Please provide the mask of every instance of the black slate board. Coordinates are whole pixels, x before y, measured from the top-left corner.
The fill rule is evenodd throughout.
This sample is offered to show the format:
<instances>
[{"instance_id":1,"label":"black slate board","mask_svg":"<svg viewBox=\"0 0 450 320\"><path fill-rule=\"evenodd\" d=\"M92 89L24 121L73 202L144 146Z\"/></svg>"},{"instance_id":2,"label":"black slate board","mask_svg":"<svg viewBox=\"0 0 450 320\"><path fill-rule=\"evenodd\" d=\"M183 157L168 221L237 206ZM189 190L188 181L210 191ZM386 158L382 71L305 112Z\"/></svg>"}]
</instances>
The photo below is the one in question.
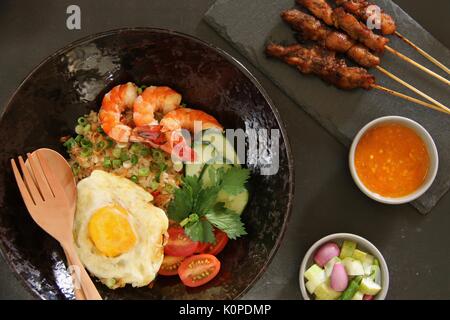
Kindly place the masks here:
<instances>
[{"instance_id":1,"label":"black slate board","mask_svg":"<svg viewBox=\"0 0 450 320\"><path fill-rule=\"evenodd\" d=\"M268 41L287 43L295 43L294 32L278 17L281 11L296 6L294 0L217 0L205 15L205 20L222 36L229 41L258 68L277 84L282 90L340 141L348 147L351 143L352 139L362 126L376 118L388 115L398 115L410 118L420 123L430 132L438 148L440 164L438 174L432 187L420 198L412 204L423 214L429 213L439 200L450 188L450 116L412 104L403 100L375 90L367 91L363 90L343 91L328 85L315 77L302 75L293 68L273 59L268 59L264 53L264 47ZM398 26L398 31L446 65L450 65L450 51L434 38L397 5L389 0L373 1L394 17ZM450 90L447 86L387 52L383 56L381 65L396 75L448 106L450 99ZM441 75L445 73L435 66L395 36L390 36L390 46ZM373 72L379 84L404 93L414 96L412 92L373 69ZM333 159L323 159L324 163ZM298 135L302 134L298 127Z\"/></svg>"}]
</instances>

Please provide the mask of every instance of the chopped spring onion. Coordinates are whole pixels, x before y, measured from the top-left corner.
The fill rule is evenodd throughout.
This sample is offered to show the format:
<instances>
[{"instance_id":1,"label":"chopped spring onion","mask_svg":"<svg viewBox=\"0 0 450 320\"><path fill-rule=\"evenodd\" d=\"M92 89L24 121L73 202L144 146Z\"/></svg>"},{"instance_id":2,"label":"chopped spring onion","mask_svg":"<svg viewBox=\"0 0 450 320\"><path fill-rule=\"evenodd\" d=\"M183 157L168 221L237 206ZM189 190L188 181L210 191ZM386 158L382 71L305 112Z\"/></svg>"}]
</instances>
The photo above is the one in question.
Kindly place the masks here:
<instances>
[{"instance_id":1,"label":"chopped spring onion","mask_svg":"<svg viewBox=\"0 0 450 320\"><path fill-rule=\"evenodd\" d=\"M97 132L101 134L105 134L105 133L101 126L98 126L96 130L97 130Z\"/></svg>"},{"instance_id":2,"label":"chopped spring onion","mask_svg":"<svg viewBox=\"0 0 450 320\"><path fill-rule=\"evenodd\" d=\"M92 155L92 149L90 148L83 148L80 154L83 157L88 157L88 156Z\"/></svg>"},{"instance_id":3,"label":"chopped spring onion","mask_svg":"<svg viewBox=\"0 0 450 320\"><path fill-rule=\"evenodd\" d=\"M158 149L151 149L152 157L155 161L163 161L164 159L164 155L162 151Z\"/></svg>"},{"instance_id":4,"label":"chopped spring onion","mask_svg":"<svg viewBox=\"0 0 450 320\"><path fill-rule=\"evenodd\" d=\"M63 143L64 147L65 147L69 150L73 148L73 147L77 145L77 143L75 139L73 138L68 139L64 144Z\"/></svg>"},{"instance_id":5,"label":"chopped spring onion","mask_svg":"<svg viewBox=\"0 0 450 320\"><path fill-rule=\"evenodd\" d=\"M71 167L72 171L75 176L79 173L80 169L80 168L78 164L79 163L74 163Z\"/></svg>"},{"instance_id":6,"label":"chopped spring onion","mask_svg":"<svg viewBox=\"0 0 450 320\"><path fill-rule=\"evenodd\" d=\"M150 189L155 190L159 187L159 184L156 180L152 180L149 186Z\"/></svg>"},{"instance_id":7,"label":"chopped spring onion","mask_svg":"<svg viewBox=\"0 0 450 320\"><path fill-rule=\"evenodd\" d=\"M150 169L147 167L142 167L144 168L140 168L138 172L138 175L141 176L145 177L149 175L150 173Z\"/></svg>"},{"instance_id":8,"label":"chopped spring onion","mask_svg":"<svg viewBox=\"0 0 450 320\"><path fill-rule=\"evenodd\" d=\"M97 150L101 150L105 149L106 145L106 142L105 141L101 141L97 143L96 146Z\"/></svg>"},{"instance_id":9,"label":"chopped spring onion","mask_svg":"<svg viewBox=\"0 0 450 320\"><path fill-rule=\"evenodd\" d=\"M103 162L103 166L106 168L111 168L112 164L110 157L105 157Z\"/></svg>"},{"instance_id":10,"label":"chopped spring onion","mask_svg":"<svg viewBox=\"0 0 450 320\"><path fill-rule=\"evenodd\" d=\"M107 144L108 142L107 148L112 148L114 145L114 141L111 139L107 139Z\"/></svg>"},{"instance_id":11,"label":"chopped spring onion","mask_svg":"<svg viewBox=\"0 0 450 320\"><path fill-rule=\"evenodd\" d=\"M91 125L90 124L86 124L88 125L84 126L83 131L84 129L84 133L86 133L90 131L91 129Z\"/></svg>"},{"instance_id":12,"label":"chopped spring onion","mask_svg":"<svg viewBox=\"0 0 450 320\"><path fill-rule=\"evenodd\" d=\"M126 169L128 169L132 167L132 165L131 161L127 160L123 162L123 167Z\"/></svg>"},{"instance_id":13,"label":"chopped spring onion","mask_svg":"<svg viewBox=\"0 0 450 320\"><path fill-rule=\"evenodd\" d=\"M138 182L138 177L135 175L134 175L129 179L132 181L136 183Z\"/></svg>"},{"instance_id":14,"label":"chopped spring onion","mask_svg":"<svg viewBox=\"0 0 450 320\"><path fill-rule=\"evenodd\" d=\"M122 153L121 149L117 148L113 149L112 153L115 158L120 158Z\"/></svg>"},{"instance_id":15,"label":"chopped spring onion","mask_svg":"<svg viewBox=\"0 0 450 320\"><path fill-rule=\"evenodd\" d=\"M134 154L132 154L131 157L131 161L132 165L136 165L138 162L138 157Z\"/></svg>"},{"instance_id":16,"label":"chopped spring onion","mask_svg":"<svg viewBox=\"0 0 450 320\"><path fill-rule=\"evenodd\" d=\"M87 121L85 117L79 117L77 120L78 124L82 126L86 125L87 123Z\"/></svg>"},{"instance_id":17,"label":"chopped spring onion","mask_svg":"<svg viewBox=\"0 0 450 320\"><path fill-rule=\"evenodd\" d=\"M129 160L130 158L125 150L123 151L122 151L120 155L120 159L124 162Z\"/></svg>"},{"instance_id":18,"label":"chopped spring onion","mask_svg":"<svg viewBox=\"0 0 450 320\"><path fill-rule=\"evenodd\" d=\"M175 188L174 186L170 184L166 184L164 190L165 188L165 190L167 193L172 194Z\"/></svg>"},{"instance_id":19,"label":"chopped spring onion","mask_svg":"<svg viewBox=\"0 0 450 320\"><path fill-rule=\"evenodd\" d=\"M142 92L148 87L145 85L143 85L139 87L138 86L137 91L138 95L142 94Z\"/></svg>"},{"instance_id":20,"label":"chopped spring onion","mask_svg":"<svg viewBox=\"0 0 450 320\"><path fill-rule=\"evenodd\" d=\"M84 126L78 125L75 127L75 132L80 135L83 135L84 133Z\"/></svg>"},{"instance_id":21,"label":"chopped spring onion","mask_svg":"<svg viewBox=\"0 0 450 320\"><path fill-rule=\"evenodd\" d=\"M150 148L146 147L142 147L140 151L141 155L144 156L144 157L149 155L151 151L150 152Z\"/></svg>"},{"instance_id":22,"label":"chopped spring onion","mask_svg":"<svg viewBox=\"0 0 450 320\"><path fill-rule=\"evenodd\" d=\"M113 161L112 159L112 164L113 168L115 168L116 169L121 167L122 165L122 161L119 159L114 159Z\"/></svg>"},{"instance_id":23,"label":"chopped spring onion","mask_svg":"<svg viewBox=\"0 0 450 320\"><path fill-rule=\"evenodd\" d=\"M173 167L176 172L180 172L183 168L183 164L180 160L179 162L175 162L173 163Z\"/></svg>"},{"instance_id":24,"label":"chopped spring onion","mask_svg":"<svg viewBox=\"0 0 450 320\"><path fill-rule=\"evenodd\" d=\"M82 140L81 138L80 144L82 147L87 148L91 148L92 146L92 142L87 139L83 138Z\"/></svg>"},{"instance_id":25,"label":"chopped spring onion","mask_svg":"<svg viewBox=\"0 0 450 320\"><path fill-rule=\"evenodd\" d=\"M125 148L128 146L128 143L121 143L119 142L116 144L117 148L122 148L120 149Z\"/></svg>"},{"instance_id":26,"label":"chopped spring onion","mask_svg":"<svg viewBox=\"0 0 450 320\"><path fill-rule=\"evenodd\" d=\"M81 140L82 138L83 140L83 136L82 135L77 135L75 138L75 140L78 144Z\"/></svg>"},{"instance_id":27,"label":"chopped spring onion","mask_svg":"<svg viewBox=\"0 0 450 320\"><path fill-rule=\"evenodd\" d=\"M134 154L136 154L140 153L141 147L142 146L138 143L133 143L130 148L130 152Z\"/></svg>"},{"instance_id":28,"label":"chopped spring onion","mask_svg":"<svg viewBox=\"0 0 450 320\"><path fill-rule=\"evenodd\" d=\"M164 172L167 168L167 164L163 163L159 163L158 166L159 164L159 170L160 172Z\"/></svg>"}]
</instances>

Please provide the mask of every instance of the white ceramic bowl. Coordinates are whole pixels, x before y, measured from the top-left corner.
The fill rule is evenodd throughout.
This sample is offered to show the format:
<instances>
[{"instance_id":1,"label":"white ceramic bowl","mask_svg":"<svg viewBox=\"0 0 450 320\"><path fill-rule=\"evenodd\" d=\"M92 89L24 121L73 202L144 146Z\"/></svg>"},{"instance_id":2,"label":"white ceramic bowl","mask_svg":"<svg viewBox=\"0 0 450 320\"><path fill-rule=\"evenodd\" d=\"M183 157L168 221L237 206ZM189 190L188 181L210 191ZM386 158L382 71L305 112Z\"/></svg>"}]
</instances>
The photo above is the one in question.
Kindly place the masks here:
<instances>
[{"instance_id":1,"label":"white ceramic bowl","mask_svg":"<svg viewBox=\"0 0 450 320\"><path fill-rule=\"evenodd\" d=\"M389 271L385 259L377 248L369 241L359 236L348 233L337 233L326 236L314 243L305 255L300 267L299 274L299 281L302 297L306 300L311 300L313 299L305 287L304 273L310 266L314 264L313 258L314 254L319 247L328 242L335 242L340 248L342 245L344 240L349 240L357 243L357 248L374 256L380 262L381 278L381 282L382 290L375 296L375 300L384 300L387 294L389 285Z\"/></svg>"},{"instance_id":2,"label":"white ceramic bowl","mask_svg":"<svg viewBox=\"0 0 450 320\"><path fill-rule=\"evenodd\" d=\"M350 149L349 158L349 165L351 174L356 184L362 192L372 199L382 203L391 204L401 204L410 202L416 199L426 192L433 182L436 176L439 162L437 149L431 136L426 129L416 122L408 118L397 116L385 116L371 121L360 130L354 139ZM398 123L412 129L421 137L425 144L429 155L430 165L427 175L422 185L417 190L410 194L402 197L393 198L389 197L385 197L371 191L366 187L358 177L354 163L355 151L358 144L362 136L370 129L378 125L388 123Z\"/></svg>"}]
</instances>

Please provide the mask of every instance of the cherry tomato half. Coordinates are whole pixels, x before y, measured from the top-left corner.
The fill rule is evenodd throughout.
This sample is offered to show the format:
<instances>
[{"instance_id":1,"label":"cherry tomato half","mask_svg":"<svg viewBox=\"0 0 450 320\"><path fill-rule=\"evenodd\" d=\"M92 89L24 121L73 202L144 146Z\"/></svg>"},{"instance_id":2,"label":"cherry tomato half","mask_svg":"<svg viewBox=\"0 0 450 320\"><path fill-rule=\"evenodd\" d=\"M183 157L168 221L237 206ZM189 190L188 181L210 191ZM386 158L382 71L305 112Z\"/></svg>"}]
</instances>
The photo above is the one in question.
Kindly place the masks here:
<instances>
[{"instance_id":1,"label":"cherry tomato half","mask_svg":"<svg viewBox=\"0 0 450 320\"><path fill-rule=\"evenodd\" d=\"M164 259L158 272L158 274L165 276L170 276L177 275L178 273L178 268L185 257L180 257L170 256L166 255L165 257L164 255Z\"/></svg>"},{"instance_id":2,"label":"cherry tomato half","mask_svg":"<svg viewBox=\"0 0 450 320\"><path fill-rule=\"evenodd\" d=\"M220 267L220 262L215 256L208 254L200 254L198 255L194 255L185 259L180 265L178 269L178 273L182 282L185 286L192 287L197 287L207 283L215 277L219 273Z\"/></svg>"},{"instance_id":3,"label":"cherry tomato half","mask_svg":"<svg viewBox=\"0 0 450 320\"><path fill-rule=\"evenodd\" d=\"M227 236L223 231L216 229L214 232L216 240L217 241L213 244L209 243L200 243L197 250L201 253L216 255L218 255L225 247L229 240Z\"/></svg>"},{"instance_id":4,"label":"cherry tomato half","mask_svg":"<svg viewBox=\"0 0 450 320\"><path fill-rule=\"evenodd\" d=\"M169 238L168 242L164 248L164 253L169 256L184 257L192 255L196 251L198 246L198 242L192 241L184 232L183 228L179 227L170 227L168 230Z\"/></svg>"}]
</instances>

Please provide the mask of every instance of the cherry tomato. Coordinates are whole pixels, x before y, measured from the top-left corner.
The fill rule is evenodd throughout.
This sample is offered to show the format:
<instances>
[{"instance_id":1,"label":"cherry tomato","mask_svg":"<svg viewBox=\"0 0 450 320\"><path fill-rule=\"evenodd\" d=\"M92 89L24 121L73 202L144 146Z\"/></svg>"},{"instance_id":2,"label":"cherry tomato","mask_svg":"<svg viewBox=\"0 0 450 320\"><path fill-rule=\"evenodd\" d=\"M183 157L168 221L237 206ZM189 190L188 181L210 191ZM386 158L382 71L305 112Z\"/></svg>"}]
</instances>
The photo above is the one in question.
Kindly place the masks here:
<instances>
[{"instance_id":1,"label":"cherry tomato","mask_svg":"<svg viewBox=\"0 0 450 320\"><path fill-rule=\"evenodd\" d=\"M202 285L208 282L214 278L219 272L220 268L220 262L215 256L208 254L200 254L198 255L194 255L185 259L180 265L178 269L178 273L182 282L185 286L192 287L197 287Z\"/></svg>"},{"instance_id":2,"label":"cherry tomato","mask_svg":"<svg viewBox=\"0 0 450 320\"><path fill-rule=\"evenodd\" d=\"M207 250L211 245L211 243L203 242L199 242L196 252L197 253L204 253L206 249Z\"/></svg>"},{"instance_id":3,"label":"cherry tomato","mask_svg":"<svg viewBox=\"0 0 450 320\"><path fill-rule=\"evenodd\" d=\"M207 243L200 243L199 248L197 249L199 252L208 254L217 255L222 251L228 242L229 238L228 240L227 234L222 231L217 229L214 231L216 240L217 241L213 244ZM202 251L199 250L201 249Z\"/></svg>"},{"instance_id":4,"label":"cherry tomato","mask_svg":"<svg viewBox=\"0 0 450 320\"><path fill-rule=\"evenodd\" d=\"M198 242L192 241L184 232L183 228L179 227L170 227L168 230L169 238L168 242L164 248L164 253L169 256L184 257L192 255L196 251L198 246Z\"/></svg>"},{"instance_id":5,"label":"cherry tomato","mask_svg":"<svg viewBox=\"0 0 450 320\"><path fill-rule=\"evenodd\" d=\"M183 260L184 260L184 257L180 257L170 256L166 255L165 257L164 255L164 259L158 272L158 274L165 276L170 276L177 275L178 273L178 268Z\"/></svg>"}]
</instances>

